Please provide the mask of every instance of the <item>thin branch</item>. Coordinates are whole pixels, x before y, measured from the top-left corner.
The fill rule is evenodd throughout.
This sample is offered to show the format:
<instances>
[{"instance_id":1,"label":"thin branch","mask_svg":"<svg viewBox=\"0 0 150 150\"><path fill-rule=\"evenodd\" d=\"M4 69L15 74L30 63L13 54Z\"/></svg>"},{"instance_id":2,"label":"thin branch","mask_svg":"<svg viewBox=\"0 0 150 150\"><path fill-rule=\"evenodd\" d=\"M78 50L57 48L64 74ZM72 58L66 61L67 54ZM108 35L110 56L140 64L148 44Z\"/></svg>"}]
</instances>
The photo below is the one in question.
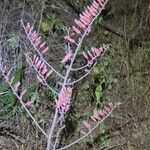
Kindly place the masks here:
<instances>
[{"instance_id":1,"label":"thin branch","mask_svg":"<svg viewBox=\"0 0 150 150\"><path fill-rule=\"evenodd\" d=\"M87 34L91 26L101 12L102 10L101 8L100 10L89 24L88 26L81 37L80 39L79 37L79 41L78 43L74 54L72 60L71 58L71 62L66 73L63 84L62 85L61 91L63 91L67 83L68 78L72 67L77 54L81 47L83 40ZM58 114L58 110L56 107L55 114L52 125L50 129L50 132L48 136L47 149L45 150L49 150L50 149L50 145L53 132L53 131L55 127L56 122Z\"/></svg>"},{"instance_id":2,"label":"thin branch","mask_svg":"<svg viewBox=\"0 0 150 150\"><path fill-rule=\"evenodd\" d=\"M41 128L37 121L35 120L33 116L29 111L22 100L22 97L21 97L17 94L15 90L11 84L7 79L7 78L3 72L2 74L6 80L6 81L10 87L13 93L18 99L22 106L25 110L29 116L33 121L35 124L43 134L47 137L48 137L48 136L45 131Z\"/></svg>"},{"instance_id":3,"label":"thin branch","mask_svg":"<svg viewBox=\"0 0 150 150\"><path fill-rule=\"evenodd\" d=\"M98 57L96 56L92 57L92 59L90 61L89 60L87 64L81 67L77 68L72 68L71 71L79 71L84 69L90 66L93 61ZM101 59L103 57L108 47L106 47L104 51L100 57Z\"/></svg>"},{"instance_id":4,"label":"thin branch","mask_svg":"<svg viewBox=\"0 0 150 150\"><path fill-rule=\"evenodd\" d=\"M83 76L76 80L72 82L66 83L66 85L72 85L80 81L85 78L89 73L90 75L90 73L92 69L93 67L94 69L94 66L97 64L95 63L92 67L92 68L89 69L91 70L88 70L86 74L83 75Z\"/></svg>"},{"instance_id":5,"label":"thin branch","mask_svg":"<svg viewBox=\"0 0 150 150\"><path fill-rule=\"evenodd\" d=\"M40 57L49 68L53 69L53 70L56 74L62 78L64 78L64 76L59 73L56 69L53 68L55 67L53 67L44 59L42 54L40 52L36 47L29 35L25 29L25 26L22 20L21 21L22 25L27 36L32 45L39 55Z\"/></svg>"},{"instance_id":6,"label":"thin branch","mask_svg":"<svg viewBox=\"0 0 150 150\"><path fill-rule=\"evenodd\" d=\"M66 146L62 148L56 150L63 150L72 146L73 145L77 144L78 143L82 140L88 136L90 135L88 134L91 134L93 130L99 126L107 117L109 117L112 112L118 105L117 103L108 114L99 122L88 132L86 132L88 133L75 141Z\"/></svg>"},{"instance_id":7,"label":"thin branch","mask_svg":"<svg viewBox=\"0 0 150 150\"><path fill-rule=\"evenodd\" d=\"M37 74L38 72L38 75L42 78L43 82L43 85L47 86L52 92L58 95L58 92L57 92L50 86L49 85L46 81L42 74L37 70L36 66L32 63L31 59L27 56L28 55L24 53L24 54L29 61L31 62L31 66L33 66L33 67L36 72Z\"/></svg>"},{"instance_id":8,"label":"thin branch","mask_svg":"<svg viewBox=\"0 0 150 150\"><path fill-rule=\"evenodd\" d=\"M58 144L58 139L61 131L65 128L65 125L63 126L58 130L57 134L53 148L53 150L55 150L56 146L57 142Z\"/></svg>"}]
</instances>

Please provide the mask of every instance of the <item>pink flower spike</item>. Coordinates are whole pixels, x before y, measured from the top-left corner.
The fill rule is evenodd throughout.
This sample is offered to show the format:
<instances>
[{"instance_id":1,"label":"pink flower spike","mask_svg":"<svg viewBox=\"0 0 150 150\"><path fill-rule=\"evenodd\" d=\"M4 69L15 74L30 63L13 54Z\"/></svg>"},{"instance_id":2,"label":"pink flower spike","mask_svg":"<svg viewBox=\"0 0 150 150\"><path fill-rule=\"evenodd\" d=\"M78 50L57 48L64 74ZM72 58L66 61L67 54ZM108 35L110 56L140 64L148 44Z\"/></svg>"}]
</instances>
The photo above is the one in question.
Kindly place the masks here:
<instances>
[{"instance_id":1,"label":"pink flower spike","mask_svg":"<svg viewBox=\"0 0 150 150\"><path fill-rule=\"evenodd\" d=\"M29 107L33 105L33 101L29 101L25 103L26 104L24 105Z\"/></svg>"},{"instance_id":2,"label":"pink flower spike","mask_svg":"<svg viewBox=\"0 0 150 150\"><path fill-rule=\"evenodd\" d=\"M43 83L43 79L38 75L36 76L38 81L42 83Z\"/></svg>"},{"instance_id":3,"label":"pink flower spike","mask_svg":"<svg viewBox=\"0 0 150 150\"><path fill-rule=\"evenodd\" d=\"M28 34L31 36L33 30L33 26L31 26Z\"/></svg>"},{"instance_id":4,"label":"pink flower spike","mask_svg":"<svg viewBox=\"0 0 150 150\"><path fill-rule=\"evenodd\" d=\"M94 56L96 55L95 50L95 48L93 47L91 47L91 50Z\"/></svg>"},{"instance_id":5,"label":"pink flower spike","mask_svg":"<svg viewBox=\"0 0 150 150\"><path fill-rule=\"evenodd\" d=\"M26 88L25 90L21 92L20 96L21 100L22 98L25 94L26 92Z\"/></svg>"},{"instance_id":6,"label":"pink flower spike","mask_svg":"<svg viewBox=\"0 0 150 150\"><path fill-rule=\"evenodd\" d=\"M83 29L87 28L86 27L86 25L85 24L81 22L81 19L78 23L79 26Z\"/></svg>"},{"instance_id":7,"label":"pink flower spike","mask_svg":"<svg viewBox=\"0 0 150 150\"><path fill-rule=\"evenodd\" d=\"M82 135L83 133L84 136L87 135L87 133L83 131L80 131Z\"/></svg>"},{"instance_id":8,"label":"pink flower spike","mask_svg":"<svg viewBox=\"0 0 150 150\"><path fill-rule=\"evenodd\" d=\"M37 57L34 53L33 59L32 57L33 63Z\"/></svg>"},{"instance_id":9,"label":"pink flower spike","mask_svg":"<svg viewBox=\"0 0 150 150\"><path fill-rule=\"evenodd\" d=\"M94 122L98 123L97 122L96 117L95 119L92 115L91 118Z\"/></svg>"},{"instance_id":10,"label":"pink flower spike","mask_svg":"<svg viewBox=\"0 0 150 150\"><path fill-rule=\"evenodd\" d=\"M71 50L68 52L67 53L61 62L61 63L65 64L64 63L68 62L69 58L70 60L72 56L73 55Z\"/></svg>"},{"instance_id":11,"label":"pink flower spike","mask_svg":"<svg viewBox=\"0 0 150 150\"><path fill-rule=\"evenodd\" d=\"M88 10L85 10L86 15L90 20L92 16L91 14Z\"/></svg>"},{"instance_id":12,"label":"pink flower spike","mask_svg":"<svg viewBox=\"0 0 150 150\"><path fill-rule=\"evenodd\" d=\"M37 35L36 32L37 31L34 31L31 36L31 40L32 39Z\"/></svg>"},{"instance_id":13,"label":"pink flower spike","mask_svg":"<svg viewBox=\"0 0 150 150\"><path fill-rule=\"evenodd\" d=\"M34 41L37 43L34 43L35 47L38 47L41 42L40 39L38 42Z\"/></svg>"},{"instance_id":14,"label":"pink flower spike","mask_svg":"<svg viewBox=\"0 0 150 150\"><path fill-rule=\"evenodd\" d=\"M90 23L86 21L82 18L80 18L80 19L84 25L88 25Z\"/></svg>"},{"instance_id":15,"label":"pink flower spike","mask_svg":"<svg viewBox=\"0 0 150 150\"><path fill-rule=\"evenodd\" d=\"M28 22L26 27L24 27L24 28L27 33L30 28L30 24ZM23 26L24 26L24 25L23 24Z\"/></svg>"},{"instance_id":16,"label":"pink flower spike","mask_svg":"<svg viewBox=\"0 0 150 150\"><path fill-rule=\"evenodd\" d=\"M88 122L84 121L83 122L84 126L88 129L91 129L91 126Z\"/></svg>"},{"instance_id":17,"label":"pink flower spike","mask_svg":"<svg viewBox=\"0 0 150 150\"><path fill-rule=\"evenodd\" d=\"M111 102L112 103L108 103L108 105L110 108L111 110L113 107L113 103Z\"/></svg>"},{"instance_id":18,"label":"pink flower spike","mask_svg":"<svg viewBox=\"0 0 150 150\"><path fill-rule=\"evenodd\" d=\"M66 88L62 91L61 92L58 96L58 100L56 102L56 107L60 110L58 111L62 114L64 114L69 110L70 106L70 101L72 93L72 89L73 88L70 87Z\"/></svg>"},{"instance_id":19,"label":"pink flower spike","mask_svg":"<svg viewBox=\"0 0 150 150\"><path fill-rule=\"evenodd\" d=\"M91 21L91 14L90 17L87 13L83 12L84 17L88 20Z\"/></svg>"},{"instance_id":20,"label":"pink flower spike","mask_svg":"<svg viewBox=\"0 0 150 150\"><path fill-rule=\"evenodd\" d=\"M26 59L27 63L32 66L32 62L33 64L32 60L31 60L27 58Z\"/></svg>"},{"instance_id":21,"label":"pink flower spike","mask_svg":"<svg viewBox=\"0 0 150 150\"><path fill-rule=\"evenodd\" d=\"M65 36L65 39L74 44L75 43L76 43L74 39L73 39L69 36Z\"/></svg>"},{"instance_id":22,"label":"pink flower spike","mask_svg":"<svg viewBox=\"0 0 150 150\"><path fill-rule=\"evenodd\" d=\"M33 60L34 65L35 63L36 65L39 60L39 57L37 55L35 60Z\"/></svg>"},{"instance_id":23,"label":"pink flower spike","mask_svg":"<svg viewBox=\"0 0 150 150\"><path fill-rule=\"evenodd\" d=\"M99 119L99 115L97 110L94 110L93 117L97 119Z\"/></svg>"},{"instance_id":24,"label":"pink flower spike","mask_svg":"<svg viewBox=\"0 0 150 150\"><path fill-rule=\"evenodd\" d=\"M93 7L95 7L95 9L98 9L99 7L98 3L94 0L94 2L92 4Z\"/></svg>"},{"instance_id":25,"label":"pink flower spike","mask_svg":"<svg viewBox=\"0 0 150 150\"><path fill-rule=\"evenodd\" d=\"M39 36L35 41L35 43L39 43L37 42L41 41L41 36Z\"/></svg>"},{"instance_id":26,"label":"pink flower spike","mask_svg":"<svg viewBox=\"0 0 150 150\"><path fill-rule=\"evenodd\" d=\"M82 53L83 55L86 60L89 61L88 56L88 55L83 52Z\"/></svg>"},{"instance_id":27,"label":"pink flower spike","mask_svg":"<svg viewBox=\"0 0 150 150\"><path fill-rule=\"evenodd\" d=\"M99 112L99 116L103 118L104 116L105 118L105 115L103 111L99 111L98 114Z\"/></svg>"},{"instance_id":28,"label":"pink flower spike","mask_svg":"<svg viewBox=\"0 0 150 150\"><path fill-rule=\"evenodd\" d=\"M43 68L45 64L44 61L43 61L40 66L39 69L42 69Z\"/></svg>"},{"instance_id":29,"label":"pink flower spike","mask_svg":"<svg viewBox=\"0 0 150 150\"><path fill-rule=\"evenodd\" d=\"M35 43L35 42L38 37L37 33L32 39L31 37L32 42Z\"/></svg>"},{"instance_id":30,"label":"pink flower spike","mask_svg":"<svg viewBox=\"0 0 150 150\"><path fill-rule=\"evenodd\" d=\"M95 12L92 8L91 10L91 7L87 6L87 8L90 13Z\"/></svg>"},{"instance_id":31,"label":"pink flower spike","mask_svg":"<svg viewBox=\"0 0 150 150\"><path fill-rule=\"evenodd\" d=\"M89 26L87 32L90 33L91 31L91 26Z\"/></svg>"},{"instance_id":32,"label":"pink flower spike","mask_svg":"<svg viewBox=\"0 0 150 150\"><path fill-rule=\"evenodd\" d=\"M45 78L49 77L52 73L53 72L52 68L48 73L47 71Z\"/></svg>"},{"instance_id":33,"label":"pink flower spike","mask_svg":"<svg viewBox=\"0 0 150 150\"><path fill-rule=\"evenodd\" d=\"M39 47L40 49L44 47L46 43L47 42L43 42Z\"/></svg>"},{"instance_id":34,"label":"pink flower spike","mask_svg":"<svg viewBox=\"0 0 150 150\"><path fill-rule=\"evenodd\" d=\"M90 19L89 19L85 16L81 17L80 18L81 22L82 20L89 24L90 23Z\"/></svg>"},{"instance_id":35,"label":"pink flower spike","mask_svg":"<svg viewBox=\"0 0 150 150\"><path fill-rule=\"evenodd\" d=\"M96 0L99 2L97 3L101 3L102 0Z\"/></svg>"},{"instance_id":36,"label":"pink flower spike","mask_svg":"<svg viewBox=\"0 0 150 150\"><path fill-rule=\"evenodd\" d=\"M99 11L92 6L90 7L93 12L97 13Z\"/></svg>"},{"instance_id":37,"label":"pink flower spike","mask_svg":"<svg viewBox=\"0 0 150 150\"><path fill-rule=\"evenodd\" d=\"M87 52L91 59L93 58L93 56L90 51L87 51Z\"/></svg>"},{"instance_id":38,"label":"pink flower spike","mask_svg":"<svg viewBox=\"0 0 150 150\"><path fill-rule=\"evenodd\" d=\"M75 23L81 28L83 28L84 25L81 23L79 23L81 22L75 19Z\"/></svg>"},{"instance_id":39,"label":"pink flower spike","mask_svg":"<svg viewBox=\"0 0 150 150\"><path fill-rule=\"evenodd\" d=\"M101 51L99 49L95 48L93 50L95 53L98 58L101 54Z\"/></svg>"},{"instance_id":40,"label":"pink flower spike","mask_svg":"<svg viewBox=\"0 0 150 150\"><path fill-rule=\"evenodd\" d=\"M49 49L49 47L47 47L43 50L42 51L43 54L47 52Z\"/></svg>"},{"instance_id":41,"label":"pink flower spike","mask_svg":"<svg viewBox=\"0 0 150 150\"><path fill-rule=\"evenodd\" d=\"M36 65L37 69L38 69L42 62L43 61L39 60Z\"/></svg>"},{"instance_id":42,"label":"pink flower spike","mask_svg":"<svg viewBox=\"0 0 150 150\"><path fill-rule=\"evenodd\" d=\"M79 34L77 35L81 34L80 30L78 29L74 26L73 25L73 30L77 33L75 34Z\"/></svg>"},{"instance_id":43,"label":"pink flower spike","mask_svg":"<svg viewBox=\"0 0 150 150\"><path fill-rule=\"evenodd\" d=\"M102 9L104 9L104 2L100 0L96 0L99 1L99 4Z\"/></svg>"},{"instance_id":44,"label":"pink flower spike","mask_svg":"<svg viewBox=\"0 0 150 150\"><path fill-rule=\"evenodd\" d=\"M46 67L46 65L45 65L41 73L43 76L47 71L48 69Z\"/></svg>"},{"instance_id":45,"label":"pink flower spike","mask_svg":"<svg viewBox=\"0 0 150 150\"><path fill-rule=\"evenodd\" d=\"M14 87L14 89L16 92L21 84L20 82L17 82Z\"/></svg>"},{"instance_id":46,"label":"pink flower spike","mask_svg":"<svg viewBox=\"0 0 150 150\"><path fill-rule=\"evenodd\" d=\"M96 13L90 8L89 7L89 11L92 15L94 18L96 15Z\"/></svg>"},{"instance_id":47,"label":"pink flower spike","mask_svg":"<svg viewBox=\"0 0 150 150\"><path fill-rule=\"evenodd\" d=\"M108 112L104 110L103 111L104 115L107 116Z\"/></svg>"},{"instance_id":48,"label":"pink flower spike","mask_svg":"<svg viewBox=\"0 0 150 150\"><path fill-rule=\"evenodd\" d=\"M109 112L112 110L108 107L103 108L109 113Z\"/></svg>"}]
</instances>

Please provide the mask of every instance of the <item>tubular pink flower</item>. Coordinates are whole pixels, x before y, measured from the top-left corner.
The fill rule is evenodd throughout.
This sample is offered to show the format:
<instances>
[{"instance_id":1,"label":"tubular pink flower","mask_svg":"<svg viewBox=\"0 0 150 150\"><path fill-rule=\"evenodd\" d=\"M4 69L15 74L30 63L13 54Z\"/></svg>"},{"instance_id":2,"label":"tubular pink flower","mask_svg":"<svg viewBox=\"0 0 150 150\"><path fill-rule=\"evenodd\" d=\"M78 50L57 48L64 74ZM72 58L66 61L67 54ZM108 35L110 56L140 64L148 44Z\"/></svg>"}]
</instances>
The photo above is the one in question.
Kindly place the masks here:
<instances>
[{"instance_id":1,"label":"tubular pink flower","mask_svg":"<svg viewBox=\"0 0 150 150\"><path fill-rule=\"evenodd\" d=\"M79 19L75 19L74 22L75 22L75 26L72 26L72 34L69 35L75 35L73 36L67 36L64 38L70 42L70 44L76 44L74 36L76 35L78 38L78 36L82 36L82 32L84 34L86 31L86 36L91 30L91 22L93 22L93 21L98 15L102 10L106 4L107 2L107 0L93 0L92 4L85 9L79 16L80 16Z\"/></svg>"},{"instance_id":2,"label":"tubular pink flower","mask_svg":"<svg viewBox=\"0 0 150 150\"><path fill-rule=\"evenodd\" d=\"M87 64L88 62L90 67L93 63L94 64L95 61L97 61L97 58L102 57L103 53L104 55L105 49L101 47L102 48L96 48L92 47L90 51L88 50L85 54L85 52L82 53L84 58L85 58L87 62Z\"/></svg>"},{"instance_id":3,"label":"tubular pink flower","mask_svg":"<svg viewBox=\"0 0 150 150\"><path fill-rule=\"evenodd\" d=\"M51 70L47 72L45 78L49 77L52 73L53 72L52 68Z\"/></svg>"},{"instance_id":4,"label":"tubular pink flower","mask_svg":"<svg viewBox=\"0 0 150 150\"><path fill-rule=\"evenodd\" d=\"M14 90L17 91L21 84L20 82L17 82L14 87Z\"/></svg>"},{"instance_id":5,"label":"tubular pink flower","mask_svg":"<svg viewBox=\"0 0 150 150\"><path fill-rule=\"evenodd\" d=\"M46 53L48 49L46 45L46 42L42 42L41 39L41 35L40 37L36 31L35 32L33 26L31 26L28 22L26 26L23 22L22 20L22 25L24 29L24 30L33 46L40 52L45 53Z\"/></svg>"},{"instance_id":6,"label":"tubular pink flower","mask_svg":"<svg viewBox=\"0 0 150 150\"><path fill-rule=\"evenodd\" d=\"M69 36L65 36L65 39L69 42L73 44L76 43L74 39L73 39Z\"/></svg>"},{"instance_id":7,"label":"tubular pink flower","mask_svg":"<svg viewBox=\"0 0 150 150\"><path fill-rule=\"evenodd\" d=\"M69 50L61 62L62 64L63 62L63 64L67 62L71 59L72 55L73 55L71 50Z\"/></svg>"},{"instance_id":8,"label":"tubular pink flower","mask_svg":"<svg viewBox=\"0 0 150 150\"><path fill-rule=\"evenodd\" d=\"M70 87L65 88L60 94L59 93L58 100L56 102L56 106L59 110L59 113L63 115L69 110L70 106L70 102L72 94L72 88Z\"/></svg>"},{"instance_id":9,"label":"tubular pink flower","mask_svg":"<svg viewBox=\"0 0 150 150\"><path fill-rule=\"evenodd\" d=\"M93 115L91 116L89 121L87 122L88 121L83 121L83 124L86 129L91 129L93 125L98 123L108 116L109 114L110 116L110 114L115 107L121 103L112 104L114 103L108 103L108 106L104 107L103 110L98 110L100 111L95 110L93 111Z\"/></svg>"},{"instance_id":10,"label":"tubular pink flower","mask_svg":"<svg viewBox=\"0 0 150 150\"><path fill-rule=\"evenodd\" d=\"M83 122L84 126L88 129L91 129L91 126L88 122L84 121Z\"/></svg>"},{"instance_id":11,"label":"tubular pink flower","mask_svg":"<svg viewBox=\"0 0 150 150\"><path fill-rule=\"evenodd\" d=\"M26 89L22 91L20 95L21 100L22 98L25 94L26 93Z\"/></svg>"},{"instance_id":12,"label":"tubular pink flower","mask_svg":"<svg viewBox=\"0 0 150 150\"><path fill-rule=\"evenodd\" d=\"M42 78L38 75L36 76L38 81L41 83L43 83L44 82Z\"/></svg>"},{"instance_id":13,"label":"tubular pink flower","mask_svg":"<svg viewBox=\"0 0 150 150\"><path fill-rule=\"evenodd\" d=\"M29 60L30 59L26 59L29 61L27 61L30 65L35 67L38 72L41 76L37 75L37 79L38 81L43 83L43 80L44 78L46 81L46 77L47 78L52 74L53 70L54 69L49 69L43 60L34 54L32 58ZM43 77L43 79L41 78Z\"/></svg>"},{"instance_id":14,"label":"tubular pink flower","mask_svg":"<svg viewBox=\"0 0 150 150\"><path fill-rule=\"evenodd\" d=\"M49 47L47 47L41 51L43 52L41 53L46 53L49 49Z\"/></svg>"},{"instance_id":15,"label":"tubular pink flower","mask_svg":"<svg viewBox=\"0 0 150 150\"><path fill-rule=\"evenodd\" d=\"M72 27L76 34L80 35L81 33L81 31L77 28L74 26Z\"/></svg>"}]
</instances>

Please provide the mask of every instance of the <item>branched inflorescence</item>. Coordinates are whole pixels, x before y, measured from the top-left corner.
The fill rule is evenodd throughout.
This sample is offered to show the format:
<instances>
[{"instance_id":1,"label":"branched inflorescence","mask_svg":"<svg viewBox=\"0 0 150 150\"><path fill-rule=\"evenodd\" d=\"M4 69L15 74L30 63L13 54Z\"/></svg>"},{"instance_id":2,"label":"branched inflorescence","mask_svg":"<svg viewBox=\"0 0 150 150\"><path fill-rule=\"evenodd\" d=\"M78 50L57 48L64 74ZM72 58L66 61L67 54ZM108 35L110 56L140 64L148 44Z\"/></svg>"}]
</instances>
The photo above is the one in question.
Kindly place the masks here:
<instances>
[{"instance_id":1,"label":"branched inflorescence","mask_svg":"<svg viewBox=\"0 0 150 150\"><path fill-rule=\"evenodd\" d=\"M71 104L71 100L73 92L73 85L81 80L87 76L96 64L99 58L103 56L108 47L108 46L104 45L99 48L93 47L89 50L81 53L86 62L86 64L77 68L73 68L73 65L77 57L76 57L86 36L91 32L92 25L95 20L104 8L108 0L93 0L92 4L85 9L79 16L79 19L75 19L72 27L67 30L67 35L64 37L66 41L67 45L67 50L65 53L64 58L61 59L60 63L64 65L66 70L64 75L55 69L43 56L50 50L46 43L41 40L41 36L39 36L38 32L33 29L35 28L28 23L24 23L21 19L21 24L27 37L31 44L34 48L35 52L29 53L24 51L28 64L33 67L36 73L37 80L44 85L49 89L56 95L55 104L55 114L51 124L51 126L47 135L45 132L38 124L38 123L31 114L26 107L23 101L23 97L27 90L24 90L19 96L17 92L20 86L20 82L18 82L14 85L12 85L12 81L10 81L10 71L3 71L3 75L14 93L20 101L23 106L36 125L47 138L47 150L51 149L55 150L58 143L58 139L60 135L61 131L65 126L64 119L65 114L67 113L70 108ZM106 119L117 106L118 104L109 103L107 107L102 110L98 111L94 110L94 113L89 121L83 121L83 125L87 131L81 131L83 134L83 136L75 141L64 147L59 149L61 150L65 149L77 143L81 140L86 137L102 122ZM47 79L53 74L59 77L60 81L59 83L60 87L57 89L48 84ZM75 71L79 71L83 69L84 74L80 77L78 79L72 80L71 72ZM61 125L61 126L57 133L57 135L54 139L53 133L55 129L56 132L57 127Z\"/></svg>"}]
</instances>

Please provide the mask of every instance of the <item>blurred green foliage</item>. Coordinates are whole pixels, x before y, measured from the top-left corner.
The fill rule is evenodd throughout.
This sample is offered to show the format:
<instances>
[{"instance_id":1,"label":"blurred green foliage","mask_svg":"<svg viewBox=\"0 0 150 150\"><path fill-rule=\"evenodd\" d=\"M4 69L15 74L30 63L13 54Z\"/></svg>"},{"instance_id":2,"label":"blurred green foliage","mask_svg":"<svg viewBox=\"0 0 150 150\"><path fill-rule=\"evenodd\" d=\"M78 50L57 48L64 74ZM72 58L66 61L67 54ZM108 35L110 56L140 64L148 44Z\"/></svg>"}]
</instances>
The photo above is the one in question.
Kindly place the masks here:
<instances>
[{"instance_id":1,"label":"blurred green foliage","mask_svg":"<svg viewBox=\"0 0 150 150\"><path fill-rule=\"evenodd\" d=\"M53 32L60 34L58 33L64 32L65 26L62 20L54 13L50 15L48 20L43 21L40 26L41 31L45 33L49 31L50 28Z\"/></svg>"},{"instance_id":2,"label":"blurred green foliage","mask_svg":"<svg viewBox=\"0 0 150 150\"><path fill-rule=\"evenodd\" d=\"M112 70L110 70L110 66L113 58L114 56L114 49L113 47L109 47L106 53L108 53L107 55L103 57L93 70L93 75L95 76L96 80L96 85L94 89L95 89L94 92L96 103L98 105L100 105L102 101L103 91L104 90L111 90L113 85L114 79Z\"/></svg>"},{"instance_id":3,"label":"blurred green foliage","mask_svg":"<svg viewBox=\"0 0 150 150\"><path fill-rule=\"evenodd\" d=\"M8 40L8 45L9 45L11 49L15 49L19 47L19 40L20 40L18 35L14 33L15 34L12 34Z\"/></svg>"},{"instance_id":4,"label":"blurred green foliage","mask_svg":"<svg viewBox=\"0 0 150 150\"><path fill-rule=\"evenodd\" d=\"M2 117L4 118L8 118L14 115L16 111L20 109L21 107L20 108L19 103L15 103L17 102L16 99L16 98L12 92L8 84L4 83L0 86L0 106L1 108L0 112ZM22 68L17 68L14 75L12 83L12 85L14 85L18 82L21 81L22 72Z\"/></svg>"}]
</instances>

